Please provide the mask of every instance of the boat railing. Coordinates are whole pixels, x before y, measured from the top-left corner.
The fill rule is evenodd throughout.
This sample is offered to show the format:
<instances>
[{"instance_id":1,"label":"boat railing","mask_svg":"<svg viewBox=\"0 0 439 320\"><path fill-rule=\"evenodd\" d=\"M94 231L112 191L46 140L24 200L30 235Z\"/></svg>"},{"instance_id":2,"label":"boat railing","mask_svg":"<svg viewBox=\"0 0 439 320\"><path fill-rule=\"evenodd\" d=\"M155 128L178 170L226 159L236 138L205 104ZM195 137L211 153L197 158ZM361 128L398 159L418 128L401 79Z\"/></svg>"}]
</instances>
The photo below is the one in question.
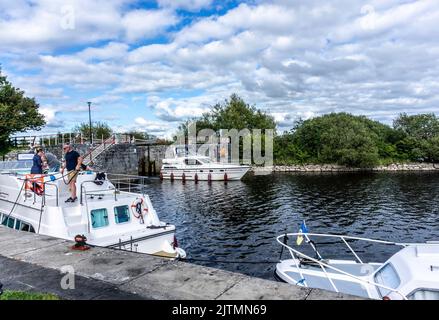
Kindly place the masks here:
<instances>
[{"instance_id":1,"label":"boat railing","mask_svg":"<svg viewBox=\"0 0 439 320\"><path fill-rule=\"evenodd\" d=\"M47 192L46 194L47 189L46 186L52 186L54 187L56 191L55 198L56 205L58 208L59 204L59 189L58 185L55 184L50 182L44 182L43 185L44 185L43 192L43 205L46 205L46 200ZM50 194L49 196L51 196Z\"/></svg>"},{"instance_id":2,"label":"boat railing","mask_svg":"<svg viewBox=\"0 0 439 320\"><path fill-rule=\"evenodd\" d=\"M149 177L143 176L131 175L123 174L107 173L107 177L109 181L113 184L118 191L127 192L131 192L140 193L145 196L145 182L148 181Z\"/></svg>"},{"instance_id":3,"label":"boat railing","mask_svg":"<svg viewBox=\"0 0 439 320\"><path fill-rule=\"evenodd\" d=\"M115 187L108 189L87 190L86 185L88 184L92 184L96 185L94 180L88 180L86 181L81 182L80 187L80 205L83 205L84 201L85 200L87 195L94 195L97 193L101 194L110 193L114 194L114 198L116 202L117 200L117 190Z\"/></svg>"},{"instance_id":4,"label":"boat railing","mask_svg":"<svg viewBox=\"0 0 439 320\"><path fill-rule=\"evenodd\" d=\"M339 292L337 287L328 274L327 269L329 269L350 277L364 284L372 285L395 293L401 296L403 300L407 300L407 297L399 291L395 289L375 282L363 277L356 276L338 268L325 263L320 254L317 250L314 242L308 237L313 236L313 237L336 238L340 239L347 247L359 263L363 264L363 262L353 248L348 244L347 240L356 240L382 244L400 246L404 247L409 245L412 243L399 243L387 241L364 238L358 237L338 235L326 234L304 233L287 233L277 237L277 242L287 249L292 257L296 267L301 277L300 282L307 288L306 280L304 277L299 264L298 263L299 258L303 258L315 263L321 268L335 292ZM301 236L305 238L307 243L310 245L316 254L316 259L295 249L286 243L285 237L296 237Z\"/></svg>"},{"instance_id":5,"label":"boat railing","mask_svg":"<svg viewBox=\"0 0 439 320\"><path fill-rule=\"evenodd\" d=\"M103 190L101 189L91 190L86 187L87 184L93 184L97 181L91 180L83 181L80 185L80 204L82 205L85 196L90 195L107 193L111 192L114 196L116 202L118 194L125 193L140 193L145 197L145 182L149 177L132 175L121 174L107 173L106 176L107 180L111 183L112 187L108 189Z\"/></svg>"}]
</instances>

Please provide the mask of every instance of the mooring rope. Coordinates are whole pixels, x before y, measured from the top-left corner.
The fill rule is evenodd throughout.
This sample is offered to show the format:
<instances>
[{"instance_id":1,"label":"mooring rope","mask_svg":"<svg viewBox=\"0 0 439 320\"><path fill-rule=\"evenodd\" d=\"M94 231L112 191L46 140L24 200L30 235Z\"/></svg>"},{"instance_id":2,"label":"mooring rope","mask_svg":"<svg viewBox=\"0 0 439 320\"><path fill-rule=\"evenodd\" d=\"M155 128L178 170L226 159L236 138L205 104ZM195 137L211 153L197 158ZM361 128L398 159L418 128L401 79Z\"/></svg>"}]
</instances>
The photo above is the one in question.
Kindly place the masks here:
<instances>
[{"instance_id":1,"label":"mooring rope","mask_svg":"<svg viewBox=\"0 0 439 320\"><path fill-rule=\"evenodd\" d=\"M10 216L14 210L18 202L22 191L24 186L25 186L27 180L24 180L17 197L15 201L11 210L7 216L6 220L7 222Z\"/></svg>"}]
</instances>

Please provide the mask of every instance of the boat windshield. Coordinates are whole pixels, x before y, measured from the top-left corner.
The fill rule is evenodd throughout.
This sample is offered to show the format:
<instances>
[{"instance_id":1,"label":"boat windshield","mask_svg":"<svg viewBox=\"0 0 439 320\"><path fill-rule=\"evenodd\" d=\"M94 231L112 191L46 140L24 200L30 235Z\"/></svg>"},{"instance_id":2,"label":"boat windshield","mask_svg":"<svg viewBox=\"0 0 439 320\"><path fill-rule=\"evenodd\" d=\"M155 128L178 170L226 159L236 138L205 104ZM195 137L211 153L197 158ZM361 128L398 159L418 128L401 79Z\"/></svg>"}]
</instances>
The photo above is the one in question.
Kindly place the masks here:
<instances>
[{"instance_id":1,"label":"boat windshield","mask_svg":"<svg viewBox=\"0 0 439 320\"><path fill-rule=\"evenodd\" d=\"M12 172L22 174L30 173L30 170L32 166L32 160L22 160L18 161L0 161L0 172L8 173Z\"/></svg>"},{"instance_id":2,"label":"boat windshield","mask_svg":"<svg viewBox=\"0 0 439 320\"><path fill-rule=\"evenodd\" d=\"M210 159L208 158L203 158L199 160L202 161L200 162L207 164L214 162Z\"/></svg>"},{"instance_id":3,"label":"boat windshield","mask_svg":"<svg viewBox=\"0 0 439 320\"><path fill-rule=\"evenodd\" d=\"M384 286L389 287L393 289L397 289L399 286L401 281L396 271L392 265L391 263L388 263L379 270L375 275L375 282ZM385 296L389 294L390 292L389 290L381 287L378 287L379 293L380 291L381 296Z\"/></svg>"}]
</instances>

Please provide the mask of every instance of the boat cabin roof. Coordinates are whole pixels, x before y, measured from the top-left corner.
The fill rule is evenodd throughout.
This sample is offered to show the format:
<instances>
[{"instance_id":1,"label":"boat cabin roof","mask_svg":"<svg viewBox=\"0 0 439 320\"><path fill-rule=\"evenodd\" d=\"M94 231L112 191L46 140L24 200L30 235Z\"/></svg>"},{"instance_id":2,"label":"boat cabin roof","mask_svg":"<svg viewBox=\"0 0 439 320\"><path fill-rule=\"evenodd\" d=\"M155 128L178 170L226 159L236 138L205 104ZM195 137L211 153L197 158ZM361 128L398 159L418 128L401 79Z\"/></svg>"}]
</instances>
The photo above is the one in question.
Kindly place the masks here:
<instances>
[{"instance_id":1,"label":"boat cabin roof","mask_svg":"<svg viewBox=\"0 0 439 320\"><path fill-rule=\"evenodd\" d=\"M183 163L187 160L198 160L203 163L210 163L214 161L210 158L210 157L198 155L188 155L186 156L182 156L180 157L163 159L162 162L163 163Z\"/></svg>"},{"instance_id":2,"label":"boat cabin roof","mask_svg":"<svg viewBox=\"0 0 439 320\"><path fill-rule=\"evenodd\" d=\"M437 291L439 295L439 244L428 244L416 244L410 245L404 248L391 257L374 275L375 281L380 282L380 280L390 284L409 297L415 291L421 289L426 289L430 291Z\"/></svg>"}]
</instances>

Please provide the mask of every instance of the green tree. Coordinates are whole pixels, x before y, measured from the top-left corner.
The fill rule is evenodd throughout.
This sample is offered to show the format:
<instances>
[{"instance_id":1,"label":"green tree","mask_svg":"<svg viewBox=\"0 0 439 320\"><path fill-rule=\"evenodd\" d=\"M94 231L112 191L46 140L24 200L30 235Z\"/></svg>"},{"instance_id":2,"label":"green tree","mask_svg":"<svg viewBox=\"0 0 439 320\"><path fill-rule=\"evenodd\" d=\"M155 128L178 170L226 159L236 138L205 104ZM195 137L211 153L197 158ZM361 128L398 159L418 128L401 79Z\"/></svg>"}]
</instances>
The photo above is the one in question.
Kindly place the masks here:
<instances>
[{"instance_id":1,"label":"green tree","mask_svg":"<svg viewBox=\"0 0 439 320\"><path fill-rule=\"evenodd\" d=\"M106 139L110 137L112 135L113 131L109 125L107 123L103 122L93 122L92 125L92 130L93 138L97 140L102 139L100 138ZM81 123L80 125L76 126L72 131L78 134L82 134L85 139L89 138L90 132L89 128L90 128L89 124L87 123Z\"/></svg>"},{"instance_id":2,"label":"green tree","mask_svg":"<svg viewBox=\"0 0 439 320\"><path fill-rule=\"evenodd\" d=\"M394 143L400 139L396 131L390 127L362 116L356 116L346 113L333 113L304 121L300 120L296 122L292 130L275 139L275 163L282 163L286 161L292 163L336 163L356 167L368 167L375 166L385 159L400 157Z\"/></svg>"},{"instance_id":3,"label":"green tree","mask_svg":"<svg viewBox=\"0 0 439 320\"><path fill-rule=\"evenodd\" d=\"M156 139L157 137L153 135L146 133L148 132L140 131L133 130L126 133L127 134L133 136L135 139L144 140Z\"/></svg>"},{"instance_id":4,"label":"green tree","mask_svg":"<svg viewBox=\"0 0 439 320\"><path fill-rule=\"evenodd\" d=\"M433 113L413 115L410 116L403 112L393 123L395 129L405 137L396 144L397 149L400 153L404 154L411 160L418 161L439 162L438 144L439 138L439 120Z\"/></svg>"},{"instance_id":5,"label":"green tree","mask_svg":"<svg viewBox=\"0 0 439 320\"><path fill-rule=\"evenodd\" d=\"M439 120L434 113L423 114L413 115L410 116L405 113L401 113L398 118L394 120L393 125L395 129L400 131L404 133L408 136L421 140L426 140L435 137L439 136Z\"/></svg>"},{"instance_id":6,"label":"green tree","mask_svg":"<svg viewBox=\"0 0 439 320\"><path fill-rule=\"evenodd\" d=\"M11 148L10 138L13 134L30 130L40 130L45 124L44 116L39 111L39 105L34 98L25 97L25 92L15 87L8 81L6 77L1 74L1 68L0 70L0 154L6 154Z\"/></svg>"}]
</instances>

